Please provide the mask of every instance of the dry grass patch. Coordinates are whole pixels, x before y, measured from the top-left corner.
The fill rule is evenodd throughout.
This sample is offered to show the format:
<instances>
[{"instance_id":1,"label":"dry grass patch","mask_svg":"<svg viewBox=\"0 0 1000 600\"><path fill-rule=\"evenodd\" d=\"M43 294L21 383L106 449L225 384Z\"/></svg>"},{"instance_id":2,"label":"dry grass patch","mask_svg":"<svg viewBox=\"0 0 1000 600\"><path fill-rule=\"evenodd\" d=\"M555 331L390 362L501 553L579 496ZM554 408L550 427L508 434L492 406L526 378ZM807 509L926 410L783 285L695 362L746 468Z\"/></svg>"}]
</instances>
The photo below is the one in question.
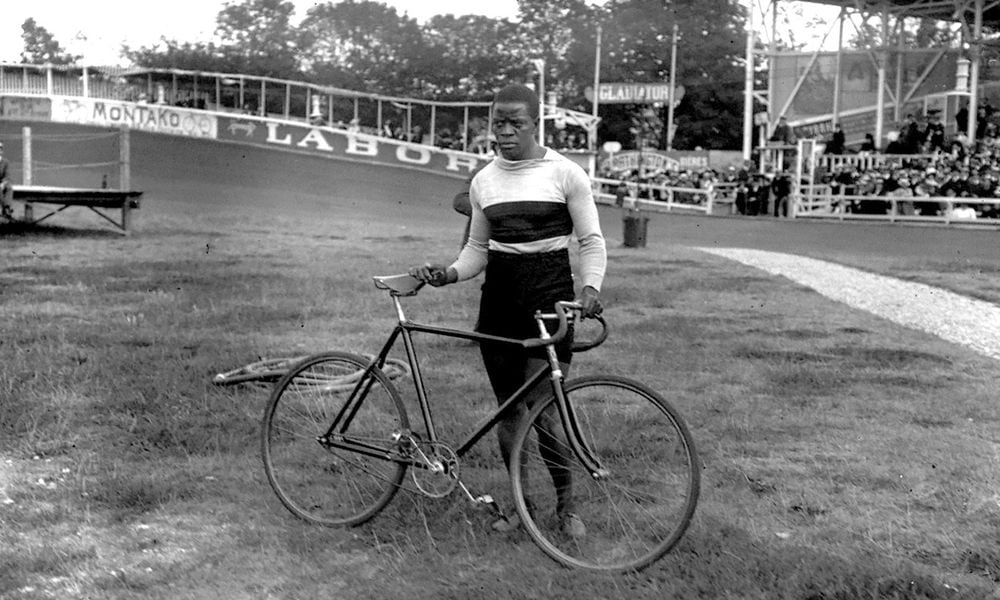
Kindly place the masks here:
<instances>
[{"instance_id":1,"label":"dry grass patch","mask_svg":"<svg viewBox=\"0 0 1000 600\"><path fill-rule=\"evenodd\" d=\"M963 348L847 308L793 283L679 245L624 250L613 243L604 295L612 336L603 347L575 358L573 374L599 370L629 374L652 385L678 406L692 427L704 463L703 492L694 525L675 551L639 575L617 577L563 570L544 557L523 533L496 535L488 530L489 515L472 509L460 495L435 501L404 492L369 525L346 531L304 526L284 510L267 487L257 453L259 420L268 394L266 386L212 386L212 375L264 357L292 356L327 349L375 352L393 324L391 305L370 285L370 275L399 272L416 260L453 255L461 223L418 215L412 219L357 210L341 215L287 214L282 210L192 216L165 206L146 212L141 233L128 238L56 229L22 233L3 240L11 268L0 273L0 558L0 598L299 598L313 596L375 598L561 598L920 599L987 598L997 585L1000 470L995 403L996 363ZM418 335L417 344L445 439L466 429L493 404L475 345ZM426 292L407 302L410 317L463 328L475 320L479 286L474 283ZM494 439L486 439L462 464L469 486L511 504ZM985 269L979 263L895 261L880 266L931 283L942 280L987 297L992 283L958 283L962 269ZM399 387L415 420L412 387L402 380Z\"/></svg>"}]
</instances>

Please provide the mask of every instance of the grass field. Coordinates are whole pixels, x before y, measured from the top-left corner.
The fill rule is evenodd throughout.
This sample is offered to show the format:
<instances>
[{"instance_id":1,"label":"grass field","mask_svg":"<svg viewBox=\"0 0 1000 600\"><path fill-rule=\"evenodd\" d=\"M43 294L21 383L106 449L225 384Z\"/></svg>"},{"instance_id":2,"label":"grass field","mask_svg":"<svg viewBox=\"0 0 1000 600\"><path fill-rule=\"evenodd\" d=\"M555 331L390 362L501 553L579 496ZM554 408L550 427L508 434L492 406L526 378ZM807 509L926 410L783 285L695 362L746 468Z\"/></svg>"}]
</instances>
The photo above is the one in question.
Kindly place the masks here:
<instances>
[{"instance_id":1,"label":"grass field","mask_svg":"<svg viewBox=\"0 0 1000 600\"><path fill-rule=\"evenodd\" d=\"M459 494L436 501L403 494L370 524L351 530L326 530L299 523L279 504L264 480L256 436L268 390L255 386L215 387L211 376L262 357L291 356L328 349L374 352L393 323L391 304L371 284L370 275L396 273L425 258L449 259L457 249L462 220L444 207L326 200L320 191L281 201L226 202L183 196L144 203L132 237L119 237L83 213L62 215L49 229L3 230L0 281L0 598L481 598L1000 599L1000 416L996 404L1000 367L995 360L836 303L796 284L695 250L689 246L746 246L795 252L928 283L1000 304L1000 245L994 232L663 216L652 219L648 248L622 249L617 212L602 212L611 255L604 297L612 333L605 346L576 358L574 372L604 371L632 375L666 395L688 419L704 463L701 500L692 528L675 551L637 576L607 576L563 569L543 555L523 533L496 535ZM473 422L493 404L474 348L460 341L417 339L444 436ZM465 327L475 320L478 284L422 291L406 305L415 320ZM492 438L462 464L470 486L512 506Z\"/></svg>"}]
</instances>

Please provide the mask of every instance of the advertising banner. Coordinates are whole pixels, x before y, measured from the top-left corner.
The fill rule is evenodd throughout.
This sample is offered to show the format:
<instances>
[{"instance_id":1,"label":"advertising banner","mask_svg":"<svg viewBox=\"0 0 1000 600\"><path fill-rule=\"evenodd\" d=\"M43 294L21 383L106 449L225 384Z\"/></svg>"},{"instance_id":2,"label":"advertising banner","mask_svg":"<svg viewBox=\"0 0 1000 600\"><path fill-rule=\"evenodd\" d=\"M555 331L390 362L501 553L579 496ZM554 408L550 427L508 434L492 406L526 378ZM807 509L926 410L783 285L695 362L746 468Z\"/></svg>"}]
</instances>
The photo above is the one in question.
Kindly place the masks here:
<instances>
[{"instance_id":1,"label":"advertising banner","mask_svg":"<svg viewBox=\"0 0 1000 600\"><path fill-rule=\"evenodd\" d=\"M471 174L481 163L490 159L467 153L443 150L437 147L408 143L393 139L328 127L317 127L309 125L270 121L248 117L219 117L218 140L245 143L280 149L293 150L318 155L368 162L390 166L414 168L464 178Z\"/></svg>"},{"instance_id":2,"label":"advertising banner","mask_svg":"<svg viewBox=\"0 0 1000 600\"><path fill-rule=\"evenodd\" d=\"M618 103L641 104L668 103L671 98L670 87L668 83L632 83L620 82L618 83L601 83L598 87L598 101L602 104L614 104ZM684 85L677 85L674 92L673 99L675 107L684 96L685 90ZM589 86L585 90L585 96L588 100L593 101L593 88Z\"/></svg>"},{"instance_id":3,"label":"advertising banner","mask_svg":"<svg viewBox=\"0 0 1000 600\"><path fill-rule=\"evenodd\" d=\"M611 154L604 154L599 166L603 173L618 173L624 171L636 171L641 164L644 173L651 173L668 171L689 170L696 171L710 168L708 151L667 151L646 150L642 152L632 150Z\"/></svg>"},{"instance_id":4,"label":"advertising banner","mask_svg":"<svg viewBox=\"0 0 1000 600\"><path fill-rule=\"evenodd\" d=\"M10 119L17 120L34 120L47 121L51 119L51 108L52 104L50 99L46 97L27 97L5 96L0 99L0 116Z\"/></svg>"},{"instance_id":5,"label":"advertising banner","mask_svg":"<svg viewBox=\"0 0 1000 600\"><path fill-rule=\"evenodd\" d=\"M52 121L59 122L110 127L125 126L131 128L150 132L197 137L214 138L217 134L217 120L214 115L201 111L166 105L154 104L144 104L100 99L73 97L54 97L52 104Z\"/></svg>"}]
</instances>

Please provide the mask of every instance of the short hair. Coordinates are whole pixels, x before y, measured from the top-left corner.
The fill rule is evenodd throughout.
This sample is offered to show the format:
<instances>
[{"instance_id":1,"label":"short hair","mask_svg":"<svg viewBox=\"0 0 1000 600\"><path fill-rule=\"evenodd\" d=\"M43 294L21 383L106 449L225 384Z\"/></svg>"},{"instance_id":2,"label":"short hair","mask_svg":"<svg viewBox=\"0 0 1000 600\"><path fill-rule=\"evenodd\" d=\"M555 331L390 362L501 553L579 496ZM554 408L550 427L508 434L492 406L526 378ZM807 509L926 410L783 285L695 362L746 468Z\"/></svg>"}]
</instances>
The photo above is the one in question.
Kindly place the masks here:
<instances>
[{"instance_id":1,"label":"short hair","mask_svg":"<svg viewBox=\"0 0 1000 600\"><path fill-rule=\"evenodd\" d=\"M539 115L539 99L536 93L530 88L522 84L510 84L499 90L495 95L494 100L494 104L501 103L518 103L525 104L529 114L532 119L537 119Z\"/></svg>"}]
</instances>

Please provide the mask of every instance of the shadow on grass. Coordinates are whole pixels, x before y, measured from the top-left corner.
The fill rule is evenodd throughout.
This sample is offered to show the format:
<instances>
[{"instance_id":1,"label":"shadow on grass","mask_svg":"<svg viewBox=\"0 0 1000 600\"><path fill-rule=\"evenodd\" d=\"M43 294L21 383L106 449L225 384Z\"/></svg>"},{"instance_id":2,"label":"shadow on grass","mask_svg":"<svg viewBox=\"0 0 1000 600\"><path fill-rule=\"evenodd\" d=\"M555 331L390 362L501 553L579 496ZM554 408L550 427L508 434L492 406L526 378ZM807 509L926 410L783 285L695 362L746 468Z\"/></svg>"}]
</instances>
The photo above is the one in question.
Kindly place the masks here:
<instances>
[{"instance_id":1,"label":"shadow on grass","mask_svg":"<svg viewBox=\"0 0 1000 600\"><path fill-rule=\"evenodd\" d=\"M22 221L0 223L0 237L35 238L70 238L99 239L103 238L118 239L122 238L122 233L112 229L100 229L84 227L77 227L73 228L54 225L23 222Z\"/></svg>"}]
</instances>

